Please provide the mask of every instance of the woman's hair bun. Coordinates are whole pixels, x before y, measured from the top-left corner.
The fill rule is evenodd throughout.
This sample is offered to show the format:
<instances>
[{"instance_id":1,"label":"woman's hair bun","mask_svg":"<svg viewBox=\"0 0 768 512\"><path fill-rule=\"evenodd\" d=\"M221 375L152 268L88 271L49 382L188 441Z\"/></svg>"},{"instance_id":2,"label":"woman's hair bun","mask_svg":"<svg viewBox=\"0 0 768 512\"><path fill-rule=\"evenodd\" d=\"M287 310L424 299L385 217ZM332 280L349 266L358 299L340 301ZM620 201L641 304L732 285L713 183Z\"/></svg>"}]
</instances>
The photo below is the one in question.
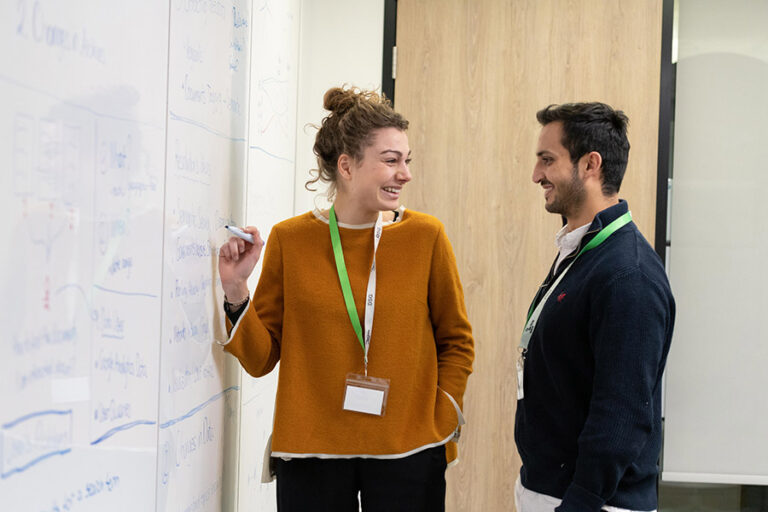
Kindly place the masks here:
<instances>
[{"instance_id":1,"label":"woman's hair bun","mask_svg":"<svg viewBox=\"0 0 768 512\"><path fill-rule=\"evenodd\" d=\"M338 87L328 89L324 96L323 105L325 109L337 115L342 115L356 104L358 94L353 89L345 89Z\"/></svg>"},{"instance_id":2,"label":"woman's hair bun","mask_svg":"<svg viewBox=\"0 0 768 512\"><path fill-rule=\"evenodd\" d=\"M345 85L328 89L323 98L323 107L331 113L324 117L318 129L313 150L318 162L318 169L309 172L315 177L306 182L305 187L309 190L316 190L310 187L320 181L329 184L328 197L332 198L336 190L337 178L337 166L340 155L347 154L359 161L363 159L365 148L372 144L372 132L378 129L391 127L403 131L407 130L408 122L402 115L394 111L389 100L375 91L365 90L352 86Z\"/></svg>"}]
</instances>

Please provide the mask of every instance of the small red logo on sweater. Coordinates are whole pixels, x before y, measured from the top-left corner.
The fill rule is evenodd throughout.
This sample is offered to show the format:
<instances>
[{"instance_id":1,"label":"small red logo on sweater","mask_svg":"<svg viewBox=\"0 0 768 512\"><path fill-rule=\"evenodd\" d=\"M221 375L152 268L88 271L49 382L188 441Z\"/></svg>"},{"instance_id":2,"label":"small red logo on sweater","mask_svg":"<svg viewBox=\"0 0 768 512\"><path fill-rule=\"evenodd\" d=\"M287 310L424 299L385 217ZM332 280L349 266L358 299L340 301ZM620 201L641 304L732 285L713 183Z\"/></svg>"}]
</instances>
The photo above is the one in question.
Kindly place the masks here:
<instances>
[{"instance_id":1,"label":"small red logo on sweater","mask_svg":"<svg viewBox=\"0 0 768 512\"><path fill-rule=\"evenodd\" d=\"M559 303L561 303L564 299L566 297L566 293L564 292L557 297L558 304Z\"/></svg>"}]
</instances>

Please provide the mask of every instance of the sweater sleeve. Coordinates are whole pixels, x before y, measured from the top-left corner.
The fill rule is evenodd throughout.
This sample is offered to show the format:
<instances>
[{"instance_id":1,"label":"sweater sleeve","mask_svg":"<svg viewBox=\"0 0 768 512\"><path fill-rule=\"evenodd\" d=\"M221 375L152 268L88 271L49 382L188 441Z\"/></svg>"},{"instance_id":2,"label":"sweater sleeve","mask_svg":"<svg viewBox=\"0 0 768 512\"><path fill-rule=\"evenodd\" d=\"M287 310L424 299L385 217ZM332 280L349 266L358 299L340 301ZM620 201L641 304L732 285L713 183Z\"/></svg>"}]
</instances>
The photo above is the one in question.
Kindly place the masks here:
<instances>
[{"instance_id":1,"label":"sweater sleeve","mask_svg":"<svg viewBox=\"0 0 768 512\"><path fill-rule=\"evenodd\" d=\"M245 311L233 327L227 318L227 326L230 332L230 339L223 349L237 357L244 369L252 376L259 377L267 374L274 368L280 358L280 348L283 314L283 266L281 249L277 231L273 229L266 246L261 274L256 290Z\"/></svg>"},{"instance_id":2,"label":"sweater sleeve","mask_svg":"<svg viewBox=\"0 0 768 512\"><path fill-rule=\"evenodd\" d=\"M438 374L438 386L456 400L459 406L463 409L463 396L474 358L474 343L471 327L468 321L463 292L453 250L441 224L433 249L429 285L429 305L431 321L437 346Z\"/></svg>"},{"instance_id":3,"label":"sweater sleeve","mask_svg":"<svg viewBox=\"0 0 768 512\"><path fill-rule=\"evenodd\" d=\"M594 322L589 327L595 367L589 412L578 440L578 455L573 479L556 512L573 512L598 511L615 493L622 477L630 465L635 462L661 421L656 416L661 406L653 402L660 394L656 392L663 366L665 349L672 327L672 315L669 299L660 286L638 270L630 270L614 278L597 295L592 305Z\"/></svg>"}]
</instances>

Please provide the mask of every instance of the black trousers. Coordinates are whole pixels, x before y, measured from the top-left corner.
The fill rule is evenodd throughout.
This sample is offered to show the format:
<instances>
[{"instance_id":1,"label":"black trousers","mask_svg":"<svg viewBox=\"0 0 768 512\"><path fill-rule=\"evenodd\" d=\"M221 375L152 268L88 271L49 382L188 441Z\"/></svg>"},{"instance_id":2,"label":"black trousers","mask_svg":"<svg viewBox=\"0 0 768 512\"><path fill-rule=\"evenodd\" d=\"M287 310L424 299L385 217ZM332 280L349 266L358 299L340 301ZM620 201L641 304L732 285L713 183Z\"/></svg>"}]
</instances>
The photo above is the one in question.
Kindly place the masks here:
<instances>
[{"instance_id":1,"label":"black trousers","mask_svg":"<svg viewBox=\"0 0 768 512\"><path fill-rule=\"evenodd\" d=\"M358 512L360 504L364 512L443 512L445 508L445 472L446 466L445 447L441 445L401 459L366 459L362 458L342 459L297 458L289 460L276 459L277 491L278 512ZM358 504L358 492L361 498Z\"/></svg>"}]
</instances>

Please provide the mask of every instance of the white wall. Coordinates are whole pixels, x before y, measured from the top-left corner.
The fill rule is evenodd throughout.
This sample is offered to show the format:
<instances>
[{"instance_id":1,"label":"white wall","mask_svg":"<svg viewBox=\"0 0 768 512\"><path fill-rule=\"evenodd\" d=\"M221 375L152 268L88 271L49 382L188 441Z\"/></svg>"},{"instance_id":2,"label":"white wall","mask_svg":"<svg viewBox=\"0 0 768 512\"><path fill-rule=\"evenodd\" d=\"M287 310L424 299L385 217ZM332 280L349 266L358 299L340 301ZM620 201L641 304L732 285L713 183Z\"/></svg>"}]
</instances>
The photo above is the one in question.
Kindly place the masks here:
<instances>
[{"instance_id":1,"label":"white wall","mask_svg":"<svg viewBox=\"0 0 768 512\"><path fill-rule=\"evenodd\" d=\"M323 94L331 87L348 84L362 88L380 90L382 69L384 8L384 0L303 0L301 8L301 32L297 124L295 198L294 213L299 214L318 207L325 208L324 186L317 192L308 192L304 185L310 177L309 170L318 167L312 151L316 132L308 123L318 125L327 113L322 107Z\"/></svg>"},{"instance_id":2,"label":"white wall","mask_svg":"<svg viewBox=\"0 0 768 512\"><path fill-rule=\"evenodd\" d=\"M768 147L765 143L765 120L768 116L768 3L762 0L741 0L727 3L716 0L680 0L673 182L670 206L671 218L669 273L678 308L674 337L667 366L664 457L662 478L666 481L768 485L768 413L765 396L768 380L765 365L768 360L768 325L762 320L768 307L768 274L764 271L768 242L762 223L765 193L768 188Z\"/></svg>"}]
</instances>

